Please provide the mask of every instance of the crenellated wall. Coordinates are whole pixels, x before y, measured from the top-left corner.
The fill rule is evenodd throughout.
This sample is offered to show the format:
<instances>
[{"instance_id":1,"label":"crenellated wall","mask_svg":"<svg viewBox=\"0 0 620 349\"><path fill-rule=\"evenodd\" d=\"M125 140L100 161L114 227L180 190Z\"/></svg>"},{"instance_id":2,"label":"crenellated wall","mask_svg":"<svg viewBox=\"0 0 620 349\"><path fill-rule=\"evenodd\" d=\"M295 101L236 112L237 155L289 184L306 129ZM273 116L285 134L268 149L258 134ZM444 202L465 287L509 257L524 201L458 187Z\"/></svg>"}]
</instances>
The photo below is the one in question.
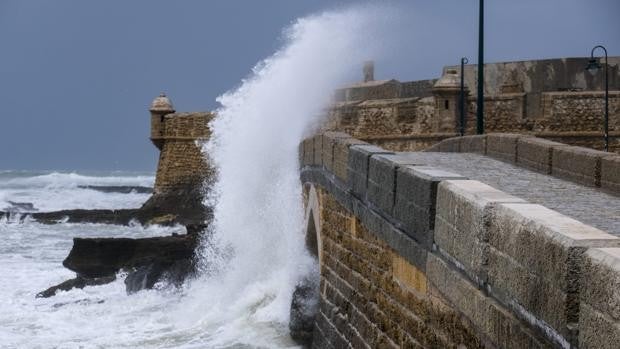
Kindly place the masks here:
<instances>
[{"instance_id":1,"label":"crenellated wall","mask_svg":"<svg viewBox=\"0 0 620 349\"><path fill-rule=\"evenodd\" d=\"M305 140L300 146L301 179L303 183L308 231L316 242L321 276L319 313L315 320L313 347L323 348L616 348L620 340L620 315L617 310L620 288L620 240L612 208L610 233L583 223L566 215L433 165L433 156L442 157L440 153L394 153L338 132L327 132ZM613 192L620 188L620 156L519 135L490 135L466 137L443 141L432 150L478 153ZM618 207L618 197L584 188L592 198L597 195L613 207ZM559 192L569 185L558 182L554 185ZM502 182L510 182L510 170Z\"/></svg>"}]
</instances>

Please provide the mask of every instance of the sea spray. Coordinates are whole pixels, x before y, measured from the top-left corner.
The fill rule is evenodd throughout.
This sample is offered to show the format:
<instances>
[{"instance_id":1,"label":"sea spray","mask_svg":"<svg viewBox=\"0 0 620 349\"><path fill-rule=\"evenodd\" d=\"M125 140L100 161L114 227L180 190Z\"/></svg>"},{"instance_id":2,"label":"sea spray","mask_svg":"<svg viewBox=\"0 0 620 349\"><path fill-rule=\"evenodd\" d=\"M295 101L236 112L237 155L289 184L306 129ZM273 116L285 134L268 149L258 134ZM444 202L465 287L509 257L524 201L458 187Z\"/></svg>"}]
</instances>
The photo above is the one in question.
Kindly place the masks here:
<instances>
[{"instance_id":1,"label":"sea spray","mask_svg":"<svg viewBox=\"0 0 620 349\"><path fill-rule=\"evenodd\" d=\"M358 80L363 60L379 58L389 40L379 38L394 37L387 34L394 22L396 15L392 9L384 6L367 5L300 18L284 31L284 46L274 54L255 66L252 73L238 88L219 97L220 108L211 124L212 137L204 149L209 159L216 167L218 175L207 204L214 206L214 220L211 224L209 242L202 252L205 264L218 262L223 268L220 273L195 283L192 288L201 288L202 296L196 297L191 291L191 307L203 321L225 322L214 344L223 345L228 340L245 341L238 335L248 323L278 323L286 327L293 290L300 278L312 268L318 268L304 248L303 215L297 148L300 141L320 124L334 89L349 81ZM223 250L231 251L231 259L224 261L217 253Z\"/></svg>"}]
</instances>

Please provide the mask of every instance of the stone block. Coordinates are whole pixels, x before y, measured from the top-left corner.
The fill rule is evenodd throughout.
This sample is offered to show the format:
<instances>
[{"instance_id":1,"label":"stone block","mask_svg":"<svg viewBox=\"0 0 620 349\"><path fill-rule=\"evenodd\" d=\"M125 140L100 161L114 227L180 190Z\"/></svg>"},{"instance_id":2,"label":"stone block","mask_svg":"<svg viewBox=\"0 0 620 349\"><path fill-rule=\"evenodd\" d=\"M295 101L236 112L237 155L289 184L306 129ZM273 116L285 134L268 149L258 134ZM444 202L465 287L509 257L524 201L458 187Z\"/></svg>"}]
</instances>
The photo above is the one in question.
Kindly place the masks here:
<instances>
[{"instance_id":1,"label":"stone block","mask_svg":"<svg viewBox=\"0 0 620 349\"><path fill-rule=\"evenodd\" d=\"M552 175L587 185L594 186L600 186L601 180L601 159L609 155L608 153L587 148L569 146L554 148L552 158Z\"/></svg>"},{"instance_id":2,"label":"stone block","mask_svg":"<svg viewBox=\"0 0 620 349\"><path fill-rule=\"evenodd\" d=\"M433 232L435 220L435 214L437 194L437 187L440 181L447 180L468 179L464 177L441 169L425 166L404 166L397 169L396 177L395 202L392 215L398 222L405 233L423 245L426 249L431 250L433 242Z\"/></svg>"},{"instance_id":3,"label":"stone block","mask_svg":"<svg viewBox=\"0 0 620 349\"><path fill-rule=\"evenodd\" d=\"M363 200L366 198L368 176L369 160L372 155L383 154L394 154L374 145L353 145L349 147L347 175L347 182L351 189L354 195Z\"/></svg>"},{"instance_id":4,"label":"stone block","mask_svg":"<svg viewBox=\"0 0 620 349\"><path fill-rule=\"evenodd\" d=\"M461 137L453 137L451 138L445 139L441 141L438 145L439 145L438 150L440 152L460 152Z\"/></svg>"},{"instance_id":5,"label":"stone block","mask_svg":"<svg viewBox=\"0 0 620 349\"><path fill-rule=\"evenodd\" d=\"M333 160L333 172L336 176L338 178L344 182L347 182L348 175L347 174L348 167L349 149L350 145L369 145L365 142L354 138L338 138L334 139Z\"/></svg>"},{"instance_id":6,"label":"stone block","mask_svg":"<svg viewBox=\"0 0 620 349\"><path fill-rule=\"evenodd\" d=\"M386 215L391 216L394 203L396 184L396 172L398 168L408 165L419 165L424 164L420 161L412 158L405 153L387 154L374 155L369 158L368 173L367 199Z\"/></svg>"},{"instance_id":7,"label":"stone block","mask_svg":"<svg viewBox=\"0 0 620 349\"><path fill-rule=\"evenodd\" d=\"M473 153L486 154L486 135L475 135L473 136L464 136L461 141L460 148L460 152L465 153Z\"/></svg>"},{"instance_id":8,"label":"stone block","mask_svg":"<svg viewBox=\"0 0 620 349\"><path fill-rule=\"evenodd\" d=\"M306 138L303 142L304 152L304 156L303 165L306 166L311 166L314 162L314 141L313 137L308 137L310 138Z\"/></svg>"},{"instance_id":9,"label":"stone block","mask_svg":"<svg viewBox=\"0 0 620 349\"><path fill-rule=\"evenodd\" d=\"M495 301L486 295L460 273L451 267L437 256L429 253L427 260L426 274L428 282L432 284L432 292L438 292L450 302L458 311L472 322L492 343L492 347L505 348L545 348L549 345L541 341L523 326L521 322Z\"/></svg>"},{"instance_id":10,"label":"stone block","mask_svg":"<svg viewBox=\"0 0 620 349\"><path fill-rule=\"evenodd\" d=\"M489 259L488 264L488 285L494 295L504 303L513 305L513 309L545 333L556 333L567 341L571 341L575 334L572 329L578 323L580 268L587 247L618 246L620 239L540 205L528 204L501 203L496 205L488 222Z\"/></svg>"},{"instance_id":11,"label":"stone block","mask_svg":"<svg viewBox=\"0 0 620 349\"><path fill-rule=\"evenodd\" d=\"M322 138L323 140L323 136L322 134L318 134L313 137L314 141L313 142L314 149L313 154L314 154L313 161L313 165L318 166L322 166L323 164L323 159L322 161L323 154L322 145L323 143Z\"/></svg>"},{"instance_id":12,"label":"stone block","mask_svg":"<svg viewBox=\"0 0 620 349\"><path fill-rule=\"evenodd\" d=\"M516 162L521 166L525 167L547 174L551 174L552 162L552 152L553 148L567 146L564 144L534 137L523 137L518 139L517 144L517 158Z\"/></svg>"},{"instance_id":13,"label":"stone block","mask_svg":"<svg viewBox=\"0 0 620 349\"><path fill-rule=\"evenodd\" d=\"M609 155L601 158L601 179L600 184L603 189L616 193L620 193L620 156L616 155Z\"/></svg>"},{"instance_id":14,"label":"stone block","mask_svg":"<svg viewBox=\"0 0 620 349\"><path fill-rule=\"evenodd\" d=\"M502 134L498 133L496 134L488 134L486 139L487 147L486 151L489 156L505 161L514 163L517 159L517 142L520 137L529 137L517 134Z\"/></svg>"},{"instance_id":15,"label":"stone block","mask_svg":"<svg viewBox=\"0 0 620 349\"><path fill-rule=\"evenodd\" d=\"M486 227L490 218L492 205L500 203L525 203L524 200L507 194L480 182L471 180L445 180L438 184L434 236L435 243L440 252L449 258L471 278L481 284L485 282L488 257L488 233Z\"/></svg>"},{"instance_id":16,"label":"stone block","mask_svg":"<svg viewBox=\"0 0 620 349\"><path fill-rule=\"evenodd\" d=\"M620 342L620 323L611 319L602 313L591 307L585 303L580 304L579 334L578 341L578 347L582 349L617 349Z\"/></svg>"},{"instance_id":17,"label":"stone block","mask_svg":"<svg viewBox=\"0 0 620 349\"><path fill-rule=\"evenodd\" d=\"M582 303L586 303L597 311L603 314L616 322L620 321L620 248L592 248L586 252L583 265L581 283L582 285L580 297Z\"/></svg>"},{"instance_id":18,"label":"stone block","mask_svg":"<svg viewBox=\"0 0 620 349\"><path fill-rule=\"evenodd\" d=\"M351 136L343 132L326 131L328 132L323 133L322 144L322 149L323 153L322 157L323 163L326 169L330 172L334 173L334 147L338 139L344 139L351 138Z\"/></svg>"}]
</instances>

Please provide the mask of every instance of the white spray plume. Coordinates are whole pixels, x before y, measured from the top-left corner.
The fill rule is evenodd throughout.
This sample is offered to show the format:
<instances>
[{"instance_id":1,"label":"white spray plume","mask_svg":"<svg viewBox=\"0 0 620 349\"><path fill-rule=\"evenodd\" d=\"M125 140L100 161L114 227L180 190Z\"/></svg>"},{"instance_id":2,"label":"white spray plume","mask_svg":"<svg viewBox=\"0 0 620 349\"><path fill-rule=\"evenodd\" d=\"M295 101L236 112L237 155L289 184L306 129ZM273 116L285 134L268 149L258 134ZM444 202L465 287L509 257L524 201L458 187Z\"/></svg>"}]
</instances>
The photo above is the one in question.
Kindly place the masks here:
<instances>
[{"instance_id":1,"label":"white spray plume","mask_svg":"<svg viewBox=\"0 0 620 349\"><path fill-rule=\"evenodd\" d=\"M194 307L204 321L222 321L226 318L236 319L243 318L253 321L287 323L292 292L299 279L313 263L304 248L303 212L297 155L298 143L319 123L334 90L348 81L360 81L362 61L380 58L380 54L386 47L386 38L397 16L391 8L385 6L365 5L299 19L284 31L285 43L274 55L259 63L248 78L237 89L220 96L216 119L211 122L212 136L205 148L211 162L217 167L218 177L213 186L214 219L211 229L220 246L230 246L234 257L227 262L227 269L219 275L202 281L200 286L210 300ZM205 252L207 264L212 262L213 253L209 250Z\"/></svg>"}]
</instances>

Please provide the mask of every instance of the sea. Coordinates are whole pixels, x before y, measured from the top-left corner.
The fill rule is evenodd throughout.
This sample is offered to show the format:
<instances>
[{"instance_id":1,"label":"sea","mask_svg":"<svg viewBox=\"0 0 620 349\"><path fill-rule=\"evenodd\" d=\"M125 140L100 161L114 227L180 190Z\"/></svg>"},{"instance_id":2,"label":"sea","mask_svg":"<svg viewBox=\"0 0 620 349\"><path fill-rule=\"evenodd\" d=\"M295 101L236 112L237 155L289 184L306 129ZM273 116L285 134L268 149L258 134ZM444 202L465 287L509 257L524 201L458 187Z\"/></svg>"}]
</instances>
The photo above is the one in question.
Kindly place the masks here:
<instances>
[{"instance_id":1,"label":"sea","mask_svg":"<svg viewBox=\"0 0 620 349\"><path fill-rule=\"evenodd\" d=\"M143 237L164 236L183 231L184 227L143 226L139 224L124 226L59 222L51 225L40 224L28 216L29 211L45 212L66 209L105 209L138 208L150 195L139 191L122 192L103 192L88 186L119 186L152 187L155 174L117 171L101 172L58 171L0 171L0 208L19 207L18 211L0 221L0 348L299 348L289 335L288 326L293 290L302 280L319 272L318 262L305 248L303 189L299 179L298 144L324 122L325 108L332 100L332 91L360 78L360 68L365 60L399 54L400 43L397 39L409 23L398 9L382 4L365 4L313 14L294 21L282 31L281 46L275 53L258 63L237 87L218 97L217 117L210 123L211 138L204 146L205 157L216 169L217 175L209 185L205 203L213 208L214 217L205 232L209 237L195 252L201 274L178 288L163 284L130 295L126 294L123 272L112 283L60 292L49 298L36 298L36 293L75 276L61 264L71 249L73 237Z\"/></svg>"}]
</instances>

